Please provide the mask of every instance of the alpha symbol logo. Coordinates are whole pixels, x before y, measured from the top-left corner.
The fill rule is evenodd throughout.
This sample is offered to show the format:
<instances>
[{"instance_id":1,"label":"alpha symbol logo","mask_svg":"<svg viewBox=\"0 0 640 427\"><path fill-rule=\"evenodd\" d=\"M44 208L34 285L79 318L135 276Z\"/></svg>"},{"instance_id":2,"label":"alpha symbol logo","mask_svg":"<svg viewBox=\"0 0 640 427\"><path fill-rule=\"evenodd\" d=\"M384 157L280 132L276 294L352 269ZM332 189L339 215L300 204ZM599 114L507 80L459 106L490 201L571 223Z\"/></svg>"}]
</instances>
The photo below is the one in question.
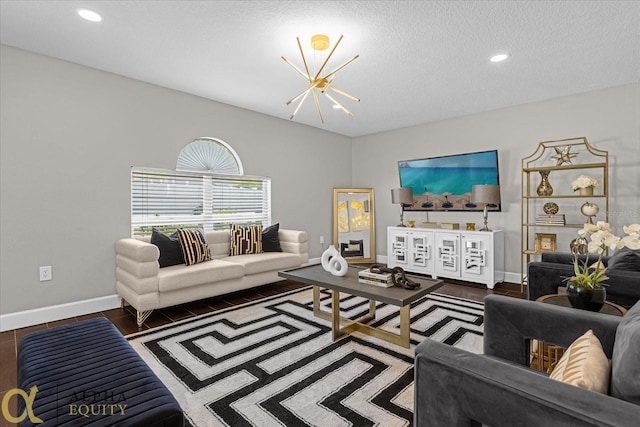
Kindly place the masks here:
<instances>
[{"instance_id":1,"label":"alpha symbol logo","mask_svg":"<svg viewBox=\"0 0 640 427\"><path fill-rule=\"evenodd\" d=\"M33 412L33 403L35 399L38 388L34 385L30 390L28 395L23 389L14 388L6 392L6 393L2 400L1 407L2 413L5 419L11 423L17 424L23 421L28 416L30 421L35 424L44 423L41 419L35 416ZM20 416L14 417L9 410L9 400L14 395L21 396L24 400L26 405L25 409Z\"/></svg>"}]
</instances>

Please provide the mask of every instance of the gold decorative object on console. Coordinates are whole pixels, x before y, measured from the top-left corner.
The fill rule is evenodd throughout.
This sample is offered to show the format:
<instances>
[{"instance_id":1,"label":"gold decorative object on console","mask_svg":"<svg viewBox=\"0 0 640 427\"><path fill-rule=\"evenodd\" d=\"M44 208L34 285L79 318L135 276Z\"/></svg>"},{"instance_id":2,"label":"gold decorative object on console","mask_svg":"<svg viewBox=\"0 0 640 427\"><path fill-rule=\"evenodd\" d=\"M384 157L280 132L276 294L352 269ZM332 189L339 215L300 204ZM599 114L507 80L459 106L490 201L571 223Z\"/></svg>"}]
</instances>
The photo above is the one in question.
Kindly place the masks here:
<instances>
[{"instance_id":1,"label":"gold decorative object on console","mask_svg":"<svg viewBox=\"0 0 640 427\"><path fill-rule=\"evenodd\" d=\"M336 73L345 67L360 56L356 55L338 67L323 75L325 67L343 38L342 34L316 73L312 75L300 41L299 37L296 38L304 66L304 72L299 68L288 60L282 55L282 59L304 78L308 81L309 86L303 91L286 102L286 106L298 100L299 101L290 118L293 119L301 106L309 94L312 93L314 100L321 122L324 123L323 115L320 106L318 98L317 90L333 102L333 104L341 109L351 117L353 113L326 91L332 91L339 94L359 103L360 99L334 86L333 83ZM317 51L323 51L329 49L329 36L318 34L311 37L311 47Z\"/></svg>"}]
</instances>

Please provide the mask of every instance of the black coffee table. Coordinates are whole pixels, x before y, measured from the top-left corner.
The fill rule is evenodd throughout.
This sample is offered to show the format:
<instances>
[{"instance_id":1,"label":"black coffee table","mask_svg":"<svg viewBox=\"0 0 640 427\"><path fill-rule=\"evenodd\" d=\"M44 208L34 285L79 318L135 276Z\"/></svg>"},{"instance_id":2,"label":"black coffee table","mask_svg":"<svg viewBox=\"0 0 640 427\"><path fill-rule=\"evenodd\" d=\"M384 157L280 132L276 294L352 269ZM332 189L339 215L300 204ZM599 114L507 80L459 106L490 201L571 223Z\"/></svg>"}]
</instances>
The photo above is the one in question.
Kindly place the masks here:
<instances>
[{"instance_id":1,"label":"black coffee table","mask_svg":"<svg viewBox=\"0 0 640 427\"><path fill-rule=\"evenodd\" d=\"M313 265L279 272L279 276L291 280L313 285L313 312L315 316L332 322L332 328L333 340L351 332L356 331L388 341L406 348L410 348L410 304L442 286L444 282L440 280L408 275L412 281L419 282L422 286L413 290L397 287L386 288L358 282L358 271L363 268L350 266L346 275L341 277L332 275L324 270L321 265ZM375 318L376 300L377 301L400 307L400 335L396 334L365 324ZM341 317L339 308L340 292L369 299L369 314L357 320L353 320ZM332 293L332 310L330 314L320 310L320 288L330 289Z\"/></svg>"}]
</instances>

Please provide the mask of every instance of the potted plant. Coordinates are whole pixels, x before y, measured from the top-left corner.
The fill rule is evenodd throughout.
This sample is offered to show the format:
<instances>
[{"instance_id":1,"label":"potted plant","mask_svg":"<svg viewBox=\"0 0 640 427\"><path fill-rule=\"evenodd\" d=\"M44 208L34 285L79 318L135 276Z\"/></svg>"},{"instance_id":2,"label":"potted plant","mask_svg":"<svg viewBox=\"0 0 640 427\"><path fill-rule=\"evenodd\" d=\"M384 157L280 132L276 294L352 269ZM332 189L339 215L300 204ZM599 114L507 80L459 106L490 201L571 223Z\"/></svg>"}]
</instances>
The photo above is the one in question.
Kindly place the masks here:
<instances>
[{"instance_id":1,"label":"potted plant","mask_svg":"<svg viewBox=\"0 0 640 427\"><path fill-rule=\"evenodd\" d=\"M593 195L593 189L599 187L599 181L595 178L588 176L582 175L573 181L571 185L572 185L573 191L580 191L580 195Z\"/></svg>"},{"instance_id":2,"label":"potted plant","mask_svg":"<svg viewBox=\"0 0 640 427\"><path fill-rule=\"evenodd\" d=\"M609 223L599 220L596 224L587 224L577 233L584 238L589 235L588 252L581 266L578 253L574 253L574 275L568 278L567 294L573 307L595 311L599 311L606 298L605 281L609 279L606 273L606 268L602 263L603 254L607 248L611 249L627 247L634 250L640 249L640 223L622 227L626 235L622 238L615 236L611 231ZM589 254L598 254L597 263L589 264Z\"/></svg>"}]
</instances>

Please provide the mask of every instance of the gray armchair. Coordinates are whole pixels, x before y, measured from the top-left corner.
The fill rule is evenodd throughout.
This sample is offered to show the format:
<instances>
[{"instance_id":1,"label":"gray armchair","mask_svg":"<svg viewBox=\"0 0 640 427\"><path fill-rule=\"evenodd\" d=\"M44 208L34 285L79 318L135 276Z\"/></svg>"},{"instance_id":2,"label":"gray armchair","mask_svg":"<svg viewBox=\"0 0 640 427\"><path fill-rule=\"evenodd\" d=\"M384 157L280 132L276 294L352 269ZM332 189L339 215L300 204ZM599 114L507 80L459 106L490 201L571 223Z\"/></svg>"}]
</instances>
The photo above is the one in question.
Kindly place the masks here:
<instances>
[{"instance_id":1,"label":"gray armchair","mask_svg":"<svg viewBox=\"0 0 640 427\"><path fill-rule=\"evenodd\" d=\"M490 295L485 298L484 355L478 355L428 339L416 347L414 427L463 426L478 426L482 424L494 427L507 426L638 426L640 420L640 303L635 304L624 318L496 295ZM550 379L547 375L529 368L530 339L539 339L552 344L567 347L590 328L601 341L605 354L613 361L609 396Z\"/></svg>"},{"instance_id":2,"label":"gray armchair","mask_svg":"<svg viewBox=\"0 0 640 427\"><path fill-rule=\"evenodd\" d=\"M607 267L608 285L606 289L608 301L618 304L626 308L631 308L640 298L640 250L634 251L627 249L617 250L612 256L603 256L603 264ZM528 278L527 295L529 300L534 300L544 295L558 293L558 286L566 286L566 279L574 274L573 267L574 258L572 254L566 253L543 253L540 262L531 262L528 266ZM591 255L591 262L595 262L597 258ZM580 261L584 262L585 256L580 256Z\"/></svg>"}]
</instances>

